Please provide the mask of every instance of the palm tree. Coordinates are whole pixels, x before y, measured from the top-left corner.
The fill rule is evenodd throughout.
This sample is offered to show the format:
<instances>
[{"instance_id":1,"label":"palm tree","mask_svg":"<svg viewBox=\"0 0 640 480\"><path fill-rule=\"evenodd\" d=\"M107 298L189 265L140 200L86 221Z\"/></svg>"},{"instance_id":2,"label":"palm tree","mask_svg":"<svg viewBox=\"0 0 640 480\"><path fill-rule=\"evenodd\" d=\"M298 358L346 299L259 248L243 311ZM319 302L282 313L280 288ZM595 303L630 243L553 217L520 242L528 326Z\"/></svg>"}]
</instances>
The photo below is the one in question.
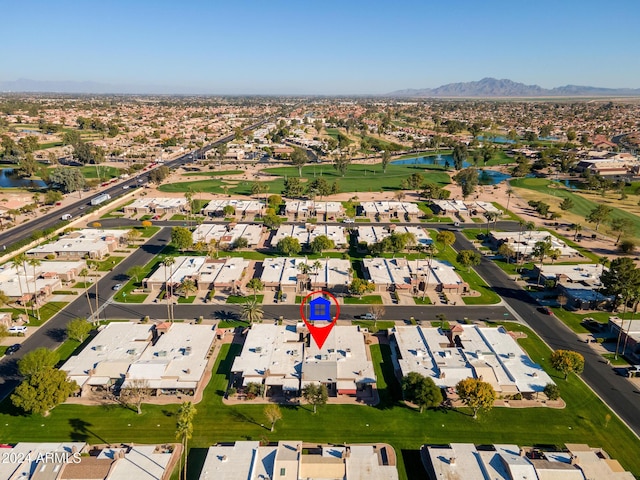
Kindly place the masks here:
<instances>
[{"instance_id":1,"label":"palm tree","mask_svg":"<svg viewBox=\"0 0 640 480\"><path fill-rule=\"evenodd\" d=\"M506 193L508 197L506 208L507 213L509 210L510 199L512 194L514 193L514 190L508 187L506 191Z\"/></svg>"},{"instance_id":2,"label":"palm tree","mask_svg":"<svg viewBox=\"0 0 640 480\"><path fill-rule=\"evenodd\" d=\"M208 256L212 259L218 255L219 240L214 238L209 241L208 248Z\"/></svg>"},{"instance_id":3,"label":"palm tree","mask_svg":"<svg viewBox=\"0 0 640 480\"><path fill-rule=\"evenodd\" d=\"M21 297L24 297L24 292L22 286L22 281L20 275L20 269L25 267L25 263L27 258L25 253L20 253L13 258L11 262L12 267L15 269L18 277L19 288ZM26 302L23 301L23 306L25 315L28 321L29 317ZM25 274L25 281L26 279L26 272Z\"/></svg>"},{"instance_id":4,"label":"palm tree","mask_svg":"<svg viewBox=\"0 0 640 480\"><path fill-rule=\"evenodd\" d=\"M193 279L189 278L184 278L180 285L179 289L182 294L185 298L190 296L190 293L197 292L197 287L196 283Z\"/></svg>"},{"instance_id":5,"label":"palm tree","mask_svg":"<svg viewBox=\"0 0 640 480\"><path fill-rule=\"evenodd\" d=\"M263 317L263 310L260 305L256 300L247 300L242 306L242 311L241 315L243 319L248 321L250 325L251 324L260 321Z\"/></svg>"},{"instance_id":6,"label":"palm tree","mask_svg":"<svg viewBox=\"0 0 640 480\"><path fill-rule=\"evenodd\" d=\"M33 307L35 310L37 319L39 320L41 319L39 306L38 299L36 268L42 264L41 260L36 258L28 258L27 262L33 269L33 276L34 294Z\"/></svg>"},{"instance_id":7,"label":"palm tree","mask_svg":"<svg viewBox=\"0 0 640 480\"><path fill-rule=\"evenodd\" d=\"M317 286L318 281L318 277L319 271L322 267L322 263L318 260L315 260L311 267L313 269L315 277L315 282Z\"/></svg>"},{"instance_id":8,"label":"palm tree","mask_svg":"<svg viewBox=\"0 0 640 480\"><path fill-rule=\"evenodd\" d=\"M176 438L182 441L181 442L183 447L183 455L181 456L180 463L184 458L183 480L186 480L187 476L187 451L188 439L191 439L193 428L193 420L197 412L197 411L192 402L183 402L179 410L176 434ZM179 471L182 470L182 465L180 465Z\"/></svg>"},{"instance_id":9,"label":"palm tree","mask_svg":"<svg viewBox=\"0 0 640 480\"><path fill-rule=\"evenodd\" d=\"M489 228L491 221L495 222L499 216L498 212L492 211L488 211L484 214L487 220L487 236L489 233ZM495 224L494 227L495 229Z\"/></svg>"},{"instance_id":10,"label":"palm tree","mask_svg":"<svg viewBox=\"0 0 640 480\"><path fill-rule=\"evenodd\" d=\"M167 304L168 318L171 322L173 320L171 308L170 303L171 298L171 293L169 285L169 281L170 277L167 276L167 268L171 267L170 268L171 274L172 277L172 267L175 263L175 258L170 256L164 258L162 262L164 266L165 274L165 296Z\"/></svg>"},{"instance_id":11,"label":"palm tree","mask_svg":"<svg viewBox=\"0 0 640 480\"><path fill-rule=\"evenodd\" d=\"M298 264L297 263L297 268L301 273L303 275L308 275L311 269L311 268L307 263L303 262ZM306 287L302 289L304 290Z\"/></svg>"},{"instance_id":12,"label":"palm tree","mask_svg":"<svg viewBox=\"0 0 640 480\"><path fill-rule=\"evenodd\" d=\"M186 193L185 191L184 196L187 202L186 208L187 214L187 221L189 226L191 226L191 207L193 199L195 193L191 187L188 187Z\"/></svg>"},{"instance_id":13,"label":"palm tree","mask_svg":"<svg viewBox=\"0 0 640 480\"><path fill-rule=\"evenodd\" d=\"M578 223L574 223L576 224L573 224L574 234L574 239L572 240L576 241L578 233L581 231L582 231L582 225Z\"/></svg>"},{"instance_id":14,"label":"palm tree","mask_svg":"<svg viewBox=\"0 0 640 480\"><path fill-rule=\"evenodd\" d=\"M254 301L257 301L257 292L263 290L264 286L263 282L258 278L251 278L247 283L247 287L253 290L254 294Z\"/></svg>"}]
</instances>

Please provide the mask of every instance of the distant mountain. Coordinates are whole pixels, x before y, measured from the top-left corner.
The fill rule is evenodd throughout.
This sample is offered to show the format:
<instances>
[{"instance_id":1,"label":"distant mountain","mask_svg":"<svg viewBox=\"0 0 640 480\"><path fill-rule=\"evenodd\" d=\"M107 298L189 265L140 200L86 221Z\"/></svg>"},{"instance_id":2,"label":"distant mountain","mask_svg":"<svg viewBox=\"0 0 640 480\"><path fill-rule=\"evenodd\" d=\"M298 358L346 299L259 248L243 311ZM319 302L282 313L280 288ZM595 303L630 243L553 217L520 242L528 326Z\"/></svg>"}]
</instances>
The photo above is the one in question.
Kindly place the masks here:
<instances>
[{"instance_id":1,"label":"distant mountain","mask_svg":"<svg viewBox=\"0 0 640 480\"><path fill-rule=\"evenodd\" d=\"M398 97L429 97L450 98L455 97L459 98L522 97L559 97L602 96L640 96L640 89L634 89L624 88L616 89L585 86L569 85L548 89L543 88L537 85L528 85L505 79L485 78L479 81L446 84L436 88L414 89L401 90L389 93L385 96Z\"/></svg>"},{"instance_id":2,"label":"distant mountain","mask_svg":"<svg viewBox=\"0 0 640 480\"><path fill-rule=\"evenodd\" d=\"M179 89L163 86L139 85L118 85L87 81L83 82L67 81L41 81L26 79L19 79L14 81L0 81L0 92L59 93L82 94L172 94L190 93L183 89Z\"/></svg>"}]
</instances>

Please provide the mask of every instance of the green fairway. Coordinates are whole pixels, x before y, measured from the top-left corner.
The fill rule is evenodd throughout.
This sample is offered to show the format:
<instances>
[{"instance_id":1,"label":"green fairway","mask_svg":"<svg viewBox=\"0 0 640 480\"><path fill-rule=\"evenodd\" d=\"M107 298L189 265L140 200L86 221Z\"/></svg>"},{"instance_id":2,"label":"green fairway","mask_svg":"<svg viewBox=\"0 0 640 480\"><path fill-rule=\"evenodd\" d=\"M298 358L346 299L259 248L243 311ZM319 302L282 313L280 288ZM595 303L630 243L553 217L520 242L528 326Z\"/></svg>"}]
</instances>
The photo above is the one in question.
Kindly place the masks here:
<instances>
[{"instance_id":1,"label":"green fairway","mask_svg":"<svg viewBox=\"0 0 640 480\"><path fill-rule=\"evenodd\" d=\"M213 375L201 402L197 404L198 413L195 420L191 454L197 456L199 450L218 442L245 440L275 441L292 438L313 442L357 443L387 441L395 447L399 460L400 479L416 478L405 464L424 443L471 442L481 444L489 443L540 444L561 446L565 443L589 443L592 447L600 446L634 473L640 475L640 442L578 378L572 374L566 382L549 365L550 350L524 326L508 324L509 328L525 331L528 337L519 341L534 361L542 364L559 386L567 407L563 409L537 408L524 409L496 408L474 420L467 409L448 411L426 411L421 414L402 405L399 384L394 375L390 347L386 345L370 345L371 352L377 376L380 402L376 407L357 405L322 405L314 416L311 407L304 406L282 406L283 417L272 434L265 426L264 405L256 404L223 405L222 398L228 384L231 365L242 348L237 344L223 344L213 369ZM0 421L3 425L2 442L79 440L97 443L114 443L121 442L154 443L174 441L177 405L143 405L143 415L137 415L133 410L112 404L101 406L62 405L54 409L48 418L19 416L6 400L0 406Z\"/></svg>"},{"instance_id":2,"label":"green fairway","mask_svg":"<svg viewBox=\"0 0 640 480\"><path fill-rule=\"evenodd\" d=\"M121 174L120 169L114 167L103 165L86 165L82 167L81 166L80 170L86 179L95 179L99 178L102 180L108 180L116 178Z\"/></svg>"},{"instance_id":3,"label":"green fairway","mask_svg":"<svg viewBox=\"0 0 640 480\"><path fill-rule=\"evenodd\" d=\"M213 171L196 172L192 172L182 173L182 176L215 176L236 175L243 174L246 172L243 170L227 170L219 171L211 170Z\"/></svg>"},{"instance_id":4,"label":"green fairway","mask_svg":"<svg viewBox=\"0 0 640 480\"><path fill-rule=\"evenodd\" d=\"M330 164L325 163L316 165L308 165L302 168L302 182L307 183L319 178L323 178L332 184L336 180L341 192L357 192L394 191L399 189L402 181L414 173L422 174L425 182L433 182L442 186L450 183L450 177L443 169L433 165L389 165L385 174L380 164L370 165L354 164L350 165L344 177ZM159 190L167 193L185 192L191 189L195 191L220 194L225 192L224 188L226 185L229 194L246 195L251 195L251 188L254 182L243 180L233 180L211 179L160 185ZM284 178L293 177L298 177L298 169L294 167L277 167L264 169L265 174L281 177L275 180L265 182L269 187L269 194L280 193L284 190Z\"/></svg>"},{"instance_id":5,"label":"green fairway","mask_svg":"<svg viewBox=\"0 0 640 480\"><path fill-rule=\"evenodd\" d=\"M557 197L562 199L569 198L573 201L573 208L570 209L571 212L584 218L600 203L606 204L614 209L609 218L609 220L613 218L624 218L630 220L634 226L636 237L640 236L640 217L631 213L615 207L605 199L598 203L582 196L567 189L561 184L547 179L539 178L518 178L510 181L510 186L518 188L524 188L535 191L543 195L546 198L540 198L542 201L551 196ZM605 229L606 225L602 224L602 228Z\"/></svg>"}]
</instances>

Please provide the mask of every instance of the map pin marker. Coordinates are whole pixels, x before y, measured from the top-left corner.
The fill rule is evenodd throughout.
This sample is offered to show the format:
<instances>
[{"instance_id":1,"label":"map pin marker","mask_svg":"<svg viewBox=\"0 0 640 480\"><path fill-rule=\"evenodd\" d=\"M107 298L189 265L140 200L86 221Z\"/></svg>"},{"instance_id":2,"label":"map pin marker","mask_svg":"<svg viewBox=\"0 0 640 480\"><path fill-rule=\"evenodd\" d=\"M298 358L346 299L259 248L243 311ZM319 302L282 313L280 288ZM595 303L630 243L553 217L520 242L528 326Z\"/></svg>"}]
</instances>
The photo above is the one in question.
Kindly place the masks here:
<instances>
[{"instance_id":1,"label":"map pin marker","mask_svg":"<svg viewBox=\"0 0 640 480\"><path fill-rule=\"evenodd\" d=\"M331 293L324 291L314 291L307 295L301 302L300 309L301 318L309 330L311 336L319 349L321 349L335 324L336 324L340 311L340 307L337 300ZM335 316L332 317L330 311L332 302L336 308ZM309 305L310 311L308 319L305 311L305 305ZM331 300L327 299L328 296Z\"/></svg>"}]
</instances>

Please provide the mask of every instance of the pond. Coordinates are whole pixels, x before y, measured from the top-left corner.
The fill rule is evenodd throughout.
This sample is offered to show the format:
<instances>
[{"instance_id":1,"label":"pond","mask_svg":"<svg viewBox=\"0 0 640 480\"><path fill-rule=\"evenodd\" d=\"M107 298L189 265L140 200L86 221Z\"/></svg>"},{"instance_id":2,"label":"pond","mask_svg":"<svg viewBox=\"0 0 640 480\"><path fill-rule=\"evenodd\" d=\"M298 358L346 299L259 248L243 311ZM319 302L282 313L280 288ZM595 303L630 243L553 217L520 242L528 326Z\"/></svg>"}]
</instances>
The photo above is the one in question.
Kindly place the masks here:
<instances>
[{"instance_id":1,"label":"pond","mask_svg":"<svg viewBox=\"0 0 640 480\"><path fill-rule=\"evenodd\" d=\"M429 156L425 156L391 161L391 164L396 165L431 165L448 166L452 169L454 165L454 161L452 155L431 155ZM471 163L464 161L463 164L463 168L471 167Z\"/></svg>"},{"instance_id":2,"label":"pond","mask_svg":"<svg viewBox=\"0 0 640 480\"><path fill-rule=\"evenodd\" d=\"M14 169L9 168L5 169L0 169L0 188L46 188L46 183L41 180L34 180L26 178L23 178L15 174L14 173Z\"/></svg>"},{"instance_id":3,"label":"pond","mask_svg":"<svg viewBox=\"0 0 640 480\"><path fill-rule=\"evenodd\" d=\"M479 183L482 185L496 185L508 179L513 178L509 174L493 170L479 170Z\"/></svg>"}]
</instances>

